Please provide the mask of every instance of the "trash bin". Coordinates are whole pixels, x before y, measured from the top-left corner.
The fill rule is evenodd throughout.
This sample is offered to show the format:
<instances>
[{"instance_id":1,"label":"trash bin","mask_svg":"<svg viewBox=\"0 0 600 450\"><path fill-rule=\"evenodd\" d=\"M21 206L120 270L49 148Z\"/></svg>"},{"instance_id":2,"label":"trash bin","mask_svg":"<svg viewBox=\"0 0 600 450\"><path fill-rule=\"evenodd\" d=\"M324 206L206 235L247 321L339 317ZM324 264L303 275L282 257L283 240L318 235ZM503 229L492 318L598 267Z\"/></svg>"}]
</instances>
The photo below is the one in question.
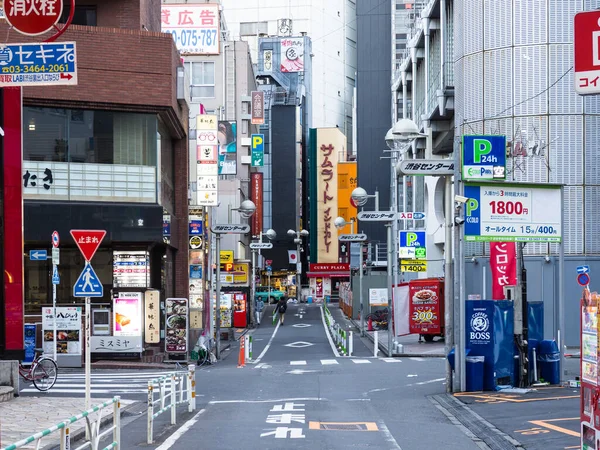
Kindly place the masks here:
<instances>
[{"instance_id":1,"label":"trash bin","mask_svg":"<svg viewBox=\"0 0 600 450\"><path fill-rule=\"evenodd\" d=\"M468 392L483 391L483 384L484 368L485 356L466 356L466 391Z\"/></svg>"},{"instance_id":2,"label":"trash bin","mask_svg":"<svg viewBox=\"0 0 600 450\"><path fill-rule=\"evenodd\" d=\"M455 348L453 347L449 354L447 356L451 369L453 372L455 369ZM468 348L466 349L465 350L465 357L468 356L471 350Z\"/></svg>"},{"instance_id":3,"label":"trash bin","mask_svg":"<svg viewBox=\"0 0 600 450\"><path fill-rule=\"evenodd\" d=\"M537 361L539 362L540 378L551 384L560 384L560 353L556 341L552 340L542 340L539 344Z\"/></svg>"}]
</instances>

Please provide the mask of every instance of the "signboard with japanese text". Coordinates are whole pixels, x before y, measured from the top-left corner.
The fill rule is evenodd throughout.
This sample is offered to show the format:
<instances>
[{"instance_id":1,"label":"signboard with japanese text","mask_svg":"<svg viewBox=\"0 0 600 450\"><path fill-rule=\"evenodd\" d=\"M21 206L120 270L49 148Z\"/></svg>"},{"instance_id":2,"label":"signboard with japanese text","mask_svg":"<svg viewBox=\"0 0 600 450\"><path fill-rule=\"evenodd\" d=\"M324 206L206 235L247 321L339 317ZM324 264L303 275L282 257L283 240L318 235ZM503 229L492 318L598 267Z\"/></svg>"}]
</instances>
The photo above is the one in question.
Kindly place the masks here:
<instances>
[{"instance_id":1,"label":"signboard with japanese text","mask_svg":"<svg viewBox=\"0 0 600 450\"><path fill-rule=\"evenodd\" d=\"M462 154L462 176L463 180L474 180L472 179L484 180L499 179L504 180L506 175L506 137L499 135L489 135L483 136L475 135L463 135Z\"/></svg>"},{"instance_id":2,"label":"signboard with japanese text","mask_svg":"<svg viewBox=\"0 0 600 450\"><path fill-rule=\"evenodd\" d=\"M56 342L58 354L82 355L82 307L56 307L56 327L57 333ZM42 312L43 348L45 354L53 354L53 339L54 319L52 307L43 307Z\"/></svg>"},{"instance_id":3,"label":"signboard with japanese text","mask_svg":"<svg viewBox=\"0 0 600 450\"><path fill-rule=\"evenodd\" d=\"M350 269L350 265L347 263L331 263L327 264L319 263L309 263L309 272L320 272L324 273L331 272L344 272L344 271L348 272Z\"/></svg>"},{"instance_id":4,"label":"signboard with japanese text","mask_svg":"<svg viewBox=\"0 0 600 450\"><path fill-rule=\"evenodd\" d=\"M264 124L264 91L252 91L251 94L251 123L255 125L260 125Z\"/></svg>"},{"instance_id":5,"label":"signboard with japanese text","mask_svg":"<svg viewBox=\"0 0 600 450\"><path fill-rule=\"evenodd\" d=\"M418 273L427 271L427 260L411 259L400 259L400 268L401 272Z\"/></svg>"},{"instance_id":6,"label":"signboard with japanese text","mask_svg":"<svg viewBox=\"0 0 600 450\"><path fill-rule=\"evenodd\" d=\"M150 344L155 344L160 343L160 295L158 290L149 290L144 293L144 315L145 319L144 322L145 326L144 339L145 343Z\"/></svg>"},{"instance_id":7,"label":"signboard with japanese text","mask_svg":"<svg viewBox=\"0 0 600 450\"><path fill-rule=\"evenodd\" d=\"M586 11L575 14L574 19L574 72L575 90L578 94L583 95L596 94L600 92L600 11Z\"/></svg>"},{"instance_id":8,"label":"signboard with japanese text","mask_svg":"<svg viewBox=\"0 0 600 450\"><path fill-rule=\"evenodd\" d=\"M492 300L505 300L504 286L513 286L517 285L516 262L516 246L514 242L490 242L490 269L492 276Z\"/></svg>"},{"instance_id":9,"label":"signboard with japanese text","mask_svg":"<svg viewBox=\"0 0 600 450\"><path fill-rule=\"evenodd\" d=\"M251 134L251 159L252 167L260 167L264 166L264 134Z\"/></svg>"},{"instance_id":10,"label":"signboard with japanese text","mask_svg":"<svg viewBox=\"0 0 600 450\"><path fill-rule=\"evenodd\" d=\"M408 159L400 162L399 169L400 172L405 175L430 176L445 176L454 174L454 162L451 160L436 159L426 160L417 159L419 160Z\"/></svg>"},{"instance_id":11,"label":"signboard with japanese text","mask_svg":"<svg viewBox=\"0 0 600 450\"><path fill-rule=\"evenodd\" d=\"M426 231L399 231L399 258L426 259Z\"/></svg>"},{"instance_id":12,"label":"signboard with japanese text","mask_svg":"<svg viewBox=\"0 0 600 450\"><path fill-rule=\"evenodd\" d=\"M143 353L143 346L142 335L139 336L129 336L125 337L113 336L91 336L90 346L92 353Z\"/></svg>"},{"instance_id":13,"label":"signboard with japanese text","mask_svg":"<svg viewBox=\"0 0 600 450\"><path fill-rule=\"evenodd\" d=\"M63 11L63 2L60 0L3 0L0 9L1 13L0 17L6 20L18 32L25 35L39 35L49 31L58 23Z\"/></svg>"},{"instance_id":14,"label":"signboard with japanese text","mask_svg":"<svg viewBox=\"0 0 600 450\"><path fill-rule=\"evenodd\" d=\"M388 306L388 297L387 288L370 288L369 291L369 306Z\"/></svg>"},{"instance_id":15,"label":"signboard with japanese text","mask_svg":"<svg viewBox=\"0 0 600 450\"><path fill-rule=\"evenodd\" d=\"M119 292L114 294L113 305L113 335L122 337L125 336L142 336L142 292Z\"/></svg>"},{"instance_id":16,"label":"signboard with japanese text","mask_svg":"<svg viewBox=\"0 0 600 450\"><path fill-rule=\"evenodd\" d=\"M237 125L236 121L218 121L218 175L233 175L237 174Z\"/></svg>"},{"instance_id":17,"label":"signboard with japanese text","mask_svg":"<svg viewBox=\"0 0 600 450\"><path fill-rule=\"evenodd\" d=\"M280 59L280 69L282 73L303 72L304 70L304 37L291 37L289 38L285 38L280 41L281 48Z\"/></svg>"},{"instance_id":18,"label":"signboard with japanese text","mask_svg":"<svg viewBox=\"0 0 600 450\"><path fill-rule=\"evenodd\" d=\"M150 266L149 255L147 251L113 251L113 287L118 288L145 288L149 286Z\"/></svg>"},{"instance_id":19,"label":"signboard with japanese text","mask_svg":"<svg viewBox=\"0 0 600 450\"><path fill-rule=\"evenodd\" d=\"M438 279L420 279L409 281L409 323L410 333L421 334L436 334L440 333L442 329L443 313L443 293L442 282Z\"/></svg>"},{"instance_id":20,"label":"signboard with japanese text","mask_svg":"<svg viewBox=\"0 0 600 450\"><path fill-rule=\"evenodd\" d=\"M172 34L178 50L185 55L214 55L219 54L219 26L220 22L219 15L219 4L197 3L195 4L161 4L161 22L162 32Z\"/></svg>"},{"instance_id":21,"label":"signboard with japanese text","mask_svg":"<svg viewBox=\"0 0 600 450\"><path fill-rule=\"evenodd\" d=\"M231 271L225 273L221 271L221 286L234 286L238 287L245 286L249 286L250 275L249 263L234 263Z\"/></svg>"},{"instance_id":22,"label":"signboard with japanese text","mask_svg":"<svg viewBox=\"0 0 600 450\"><path fill-rule=\"evenodd\" d=\"M186 353L188 348L188 300L184 298L170 298L166 300L166 317L165 322L166 328L165 347L166 353Z\"/></svg>"},{"instance_id":23,"label":"signboard with japanese text","mask_svg":"<svg viewBox=\"0 0 600 450\"><path fill-rule=\"evenodd\" d=\"M0 48L0 87L23 86L59 85L77 85L76 42L54 42L56 43L7 44Z\"/></svg>"},{"instance_id":24,"label":"signboard with japanese text","mask_svg":"<svg viewBox=\"0 0 600 450\"><path fill-rule=\"evenodd\" d=\"M272 72L273 68L273 51L271 50L264 50L263 53L263 68L265 72L270 73Z\"/></svg>"},{"instance_id":25,"label":"signboard with japanese text","mask_svg":"<svg viewBox=\"0 0 600 450\"><path fill-rule=\"evenodd\" d=\"M260 172L254 172L250 174L250 200L255 204L256 208L255 212L250 219L251 223L251 231L253 236L258 236L263 230L263 216L264 212L263 207L263 187L264 175Z\"/></svg>"},{"instance_id":26,"label":"signboard with japanese text","mask_svg":"<svg viewBox=\"0 0 600 450\"><path fill-rule=\"evenodd\" d=\"M219 122L216 115L196 115L197 172L197 204L203 206L218 206L218 189L219 159L218 150L219 146L218 131Z\"/></svg>"},{"instance_id":27,"label":"signboard with japanese text","mask_svg":"<svg viewBox=\"0 0 600 450\"><path fill-rule=\"evenodd\" d=\"M561 193L561 187L556 185L500 184L465 184L464 196L468 198L465 207L465 241L490 242L495 241L502 242L516 241L527 242L561 242L562 232L561 214L562 210Z\"/></svg>"},{"instance_id":28,"label":"signboard with japanese text","mask_svg":"<svg viewBox=\"0 0 600 450\"><path fill-rule=\"evenodd\" d=\"M201 219L190 219L189 222L189 234L192 235L202 235L203 233L203 220Z\"/></svg>"}]
</instances>

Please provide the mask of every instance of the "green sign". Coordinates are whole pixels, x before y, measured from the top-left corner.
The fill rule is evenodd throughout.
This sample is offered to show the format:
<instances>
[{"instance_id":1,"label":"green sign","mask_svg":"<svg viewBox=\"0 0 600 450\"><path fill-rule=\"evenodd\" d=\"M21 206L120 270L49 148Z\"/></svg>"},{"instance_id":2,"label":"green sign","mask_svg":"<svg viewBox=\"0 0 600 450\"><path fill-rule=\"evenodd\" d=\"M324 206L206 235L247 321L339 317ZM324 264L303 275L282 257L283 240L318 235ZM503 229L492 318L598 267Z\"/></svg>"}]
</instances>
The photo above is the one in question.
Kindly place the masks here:
<instances>
[{"instance_id":1,"label":"green sign","mask_svg":"<svg viewBox=\"0 0 600 450\"><path fill-rule=\"evenodd\" d=\"M263 167L264 165L264 156L263 152L257 151L252 151L251 160L251 166L254 167Z\"/></svg>"},{"instance_id":2,"label":"green sign","mask_svg":"<svg viewBox=\"0 0 600 450\"><path fill-rule=\"evenodd\" d=\"M426 248L424 247L416 247L415 250L415 258L418 259L426 259Z\"/></svg>"}]
</instances>

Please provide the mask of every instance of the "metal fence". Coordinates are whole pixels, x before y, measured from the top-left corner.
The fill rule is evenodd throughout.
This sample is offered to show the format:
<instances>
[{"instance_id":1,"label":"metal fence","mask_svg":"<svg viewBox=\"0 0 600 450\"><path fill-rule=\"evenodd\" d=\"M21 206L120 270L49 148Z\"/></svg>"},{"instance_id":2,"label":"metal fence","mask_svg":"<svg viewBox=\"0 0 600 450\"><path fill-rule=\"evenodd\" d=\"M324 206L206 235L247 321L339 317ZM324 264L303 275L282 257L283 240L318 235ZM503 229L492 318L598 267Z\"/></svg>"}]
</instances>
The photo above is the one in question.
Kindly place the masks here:
<instances>
[{"instance_id":1,"label":"metal fence","mask_svg":"<svg viewBox=\"0 0 600 450\"><path fill-rule=\"evenodd\" d=\"M30 447L29 444L35 443L35 450L42 448L42 439L56 432L60 432L60 450L71 450L70 433L70 425L85 418L87 431L88 440L83 444L73 450L82 450L87 449L96 450L100 450L100 441L111 433L112 433L113 442L101 450L121 449L120 430L120 397L116 396L110 401L105 402L42 431L1 449L0 450L15 450L26 446ZM100 432L100 428L102 420L103 411L111 405L113 406L113 421L112 426ZM90 414L99 413L95 421L89 420Z\"/></svg>"},{"instance_id":2,"label":"metal fence","mask_svg":"<svg viewBox=\"0 0 600 450\"><path fill-rule=\"evenodd\" d=\"M173 372L159 378L148 381L148 401L147 424L147 444L153 444L153 432L154 420L163 413L170 411L170 421L171 425L175 425L177 420L177 406L187 404L189 413L196 409L195 376L195 365L188 365L188 372ZM155 399L155 391L158 391L158 397Z\"/></svg>"}]
</instances>

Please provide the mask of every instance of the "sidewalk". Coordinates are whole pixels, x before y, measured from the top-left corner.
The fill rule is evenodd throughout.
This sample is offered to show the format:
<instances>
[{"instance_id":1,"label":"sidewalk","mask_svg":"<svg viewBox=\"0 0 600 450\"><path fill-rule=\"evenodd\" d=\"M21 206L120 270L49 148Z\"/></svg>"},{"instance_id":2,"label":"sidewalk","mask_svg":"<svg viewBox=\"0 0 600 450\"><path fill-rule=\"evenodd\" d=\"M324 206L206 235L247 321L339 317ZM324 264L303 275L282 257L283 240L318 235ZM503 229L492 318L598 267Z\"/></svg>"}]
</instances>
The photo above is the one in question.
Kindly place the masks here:
<instances>
[{"instance_id":1,"label":"sidewalk","mask_svg":"<svg viewBox=\"0 0 600 450\"><path fill-rule=\"evenodd\" d=\"M85 411L85 398L71 398L42 396L38 397L22 396L5 403L0 403L0 447L7 446L33 435ZM77 439L85 433L85 420L80 420L70 425L72 442ZM42 439L41 449L58 444L60 433L56 432L51 435ZM130 400L121 400L121 416L129 408L138 403ZM104 409L102 414L103 420L112 420L113 406ZM92 406L100 404L110 399L104 399L92 398ZM33 443L21 448L35 449L35 444ZM93 420L98 417L98 412L88 416Z\"/></svg>"}]
</instances>

